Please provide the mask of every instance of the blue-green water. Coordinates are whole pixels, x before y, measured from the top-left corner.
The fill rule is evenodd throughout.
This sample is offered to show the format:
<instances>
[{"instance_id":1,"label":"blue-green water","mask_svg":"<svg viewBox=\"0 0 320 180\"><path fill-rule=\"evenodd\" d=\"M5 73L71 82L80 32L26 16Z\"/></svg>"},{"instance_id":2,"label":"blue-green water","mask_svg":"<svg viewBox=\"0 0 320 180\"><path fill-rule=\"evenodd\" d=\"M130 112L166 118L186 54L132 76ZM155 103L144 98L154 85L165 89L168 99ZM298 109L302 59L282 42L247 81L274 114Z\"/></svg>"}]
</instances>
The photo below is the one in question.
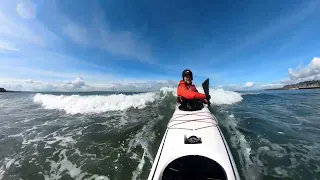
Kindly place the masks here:
<instances>
[{"instance_id":1,"label":"blue-green water","mask_svg":"<svg viewBox=\"0 0 320 180\"><path fill-rule=\"evenodd\" d=\"M116 94L100 92L82 93L0 93L0 179L4 180L71 179L147 179L150 169L166 126L175 108L175 101L174 92L162 92ZM311 180L320 179L320 91L314 90L302 90L300 91L266 91L246 93L239 94L226 91L212 91L212 100L214 104L211 112L216 115L225 136L229 144L241 175L245 179L304 179Z\"/></svg>"}]
</instances>

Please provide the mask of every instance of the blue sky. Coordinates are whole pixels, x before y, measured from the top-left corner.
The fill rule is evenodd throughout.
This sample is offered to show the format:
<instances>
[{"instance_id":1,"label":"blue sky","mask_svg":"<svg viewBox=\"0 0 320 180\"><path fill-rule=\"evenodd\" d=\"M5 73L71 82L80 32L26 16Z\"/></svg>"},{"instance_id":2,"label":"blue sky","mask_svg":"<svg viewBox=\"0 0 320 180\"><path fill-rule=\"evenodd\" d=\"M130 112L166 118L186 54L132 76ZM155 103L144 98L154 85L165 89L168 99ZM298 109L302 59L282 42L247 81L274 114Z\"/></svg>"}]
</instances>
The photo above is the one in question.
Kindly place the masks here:
<instances>
[{"instance_id":1,"label":"blue sky","mask_svg":"<svg viewBox=\"0 0 320 180\"><path fill-rule=\"evenodd\" d=\"M319 79L320 69L320 35L320 0L311 0L301 1L296 0L270 1L219 1L205 0L199 1L183 0L169 1L125 0L92 1L78 0L24 0L14 1L0 0L0 86L15 90L105 90L121 88L157 88L168 85L175 86L180 79L182 70L189 67L194 73L197 86L209 76L212 86L227 89L259 89L269 87L278 87L284 84L313 79Z\"/></svg>"}]
</instances>

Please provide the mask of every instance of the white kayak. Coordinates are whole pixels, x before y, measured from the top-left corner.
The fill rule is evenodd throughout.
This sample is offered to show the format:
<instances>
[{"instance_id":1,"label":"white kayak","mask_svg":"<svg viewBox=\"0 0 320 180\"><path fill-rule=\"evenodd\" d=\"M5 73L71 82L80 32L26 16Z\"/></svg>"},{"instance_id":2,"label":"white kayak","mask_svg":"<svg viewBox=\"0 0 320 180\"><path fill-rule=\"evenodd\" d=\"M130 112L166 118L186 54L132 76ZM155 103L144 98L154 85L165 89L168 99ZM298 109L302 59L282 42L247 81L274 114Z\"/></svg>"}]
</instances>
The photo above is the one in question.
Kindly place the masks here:
<instances>
[{"instance_id":1,"label":"white kayak","mask_svg":"<svg viewBox=\"0 0 320 180\"><path fill-rule=\"evenodd\" d=\"M185 111L181 110L177 107L167 127L157 153L149 175L148 180L187 180L191 179L196 180L239 180L240 177L228 145L218 125L218 122L216 118L206 106L200 110L194 111Z\"/></svg>"}]
</instances>

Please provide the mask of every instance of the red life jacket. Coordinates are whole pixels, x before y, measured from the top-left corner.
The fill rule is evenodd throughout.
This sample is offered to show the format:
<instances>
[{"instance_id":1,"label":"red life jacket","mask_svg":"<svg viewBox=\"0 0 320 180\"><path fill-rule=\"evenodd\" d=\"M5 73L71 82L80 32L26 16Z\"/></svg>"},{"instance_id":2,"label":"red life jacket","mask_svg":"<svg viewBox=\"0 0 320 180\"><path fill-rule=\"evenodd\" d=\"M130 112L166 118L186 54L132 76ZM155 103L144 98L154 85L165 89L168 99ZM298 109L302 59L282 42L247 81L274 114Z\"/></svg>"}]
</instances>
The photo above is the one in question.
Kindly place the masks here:
<instances>
[{"instance_id":1,"label":"red life jacket","mask_svg":"<svg viewBox=\"0 0 320 180\"><path fill-rule=\"evenodd\" d=\"M181 96L188 100L197 99L197 100L201 100L206 99L206 95L198 92L195 86L193 85L187 85L182 79L179 83L177 90L177 96L179 97Z\"/></svg>"},{"instance_id":2,"label":"red life jacket","mask_svg":"<svg viewBox=\"0 0 320 180\"><path fill-rule=\"evenodd\" d=\"M188 90L194 92L198 92L195 86L193 85L187 85Z\"/></svg>"}]
</instances>

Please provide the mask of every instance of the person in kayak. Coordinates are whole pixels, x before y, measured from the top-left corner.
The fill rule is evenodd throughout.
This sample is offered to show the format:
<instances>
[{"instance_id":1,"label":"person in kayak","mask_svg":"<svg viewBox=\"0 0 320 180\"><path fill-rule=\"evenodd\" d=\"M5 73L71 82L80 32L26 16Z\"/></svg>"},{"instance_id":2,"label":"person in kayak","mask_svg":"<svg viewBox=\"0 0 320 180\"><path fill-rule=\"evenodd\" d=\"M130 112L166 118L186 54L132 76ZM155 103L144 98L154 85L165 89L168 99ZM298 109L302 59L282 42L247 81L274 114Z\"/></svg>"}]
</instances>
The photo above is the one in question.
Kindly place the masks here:
<instances>
[{"instance_id":1,"label":"person in kayak","mask_svg":"<svg viewBox=\"0 0 320 180\"><path fill-rule=\"evenodd\" d=\"M180 80L177 90L177 102L183 107L187 107L189 110L190 108L193 109L197 107L194 107L200 104L202 105L201 109L203 106L203 104L201 103L207 104L211 97L209 96L208 100L206 96L206 95L202 93L199 93L195 86L195 85L192 84L193 78L193 74L191 70L187 69L185 69L182 73L182 80Z\"/></svg>"}]
</instances>

